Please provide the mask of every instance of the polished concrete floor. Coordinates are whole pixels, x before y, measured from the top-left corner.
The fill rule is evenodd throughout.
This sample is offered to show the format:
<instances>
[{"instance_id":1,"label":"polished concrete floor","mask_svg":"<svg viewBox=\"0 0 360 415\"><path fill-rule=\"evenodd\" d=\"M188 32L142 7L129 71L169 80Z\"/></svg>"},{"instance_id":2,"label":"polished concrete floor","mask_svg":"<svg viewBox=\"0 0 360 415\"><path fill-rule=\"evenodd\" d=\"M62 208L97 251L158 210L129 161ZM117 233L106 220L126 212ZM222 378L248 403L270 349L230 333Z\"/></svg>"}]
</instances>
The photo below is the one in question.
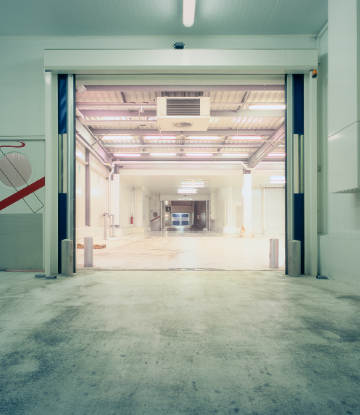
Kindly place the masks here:
<instances>
[{"instance_id":1,"label":"polished concrete floor","mask_svg":"<svg viewBox=\"0 0 360 415\"><path fill-rule=\"evenodd\" d=\"M195 268L238 270L269 270L269 243L271 236L251 238L244 238L237 236L204 231L200 232L170 232L150 232L143 234L133 234L121 237L116 241L109 240L101 242L106 244L106 249L94 250L94 267L98 269L162 269ZM279 268L283 269L285 256L284 236L272 236L279 239ZM84 267L84 249L77 249L77 264L79 268Z\"/></svg>"},{"instance_id":2,"label":"polished concrete floor","mask_svg":"<svg viewBox=\"0 0 360 415\"><path fill-rule=\"evenodd\" d=\"M31 273L0 273L0 414L10 414L87 414L135 414L285 414L360 414L360 331L359 324L360 302L359 287L308 277L292 279L279 272L221 272L165 271L151 272L86 270L78 272L75 277L52 280L35 279Z\"/></svg>"}]
</instances>

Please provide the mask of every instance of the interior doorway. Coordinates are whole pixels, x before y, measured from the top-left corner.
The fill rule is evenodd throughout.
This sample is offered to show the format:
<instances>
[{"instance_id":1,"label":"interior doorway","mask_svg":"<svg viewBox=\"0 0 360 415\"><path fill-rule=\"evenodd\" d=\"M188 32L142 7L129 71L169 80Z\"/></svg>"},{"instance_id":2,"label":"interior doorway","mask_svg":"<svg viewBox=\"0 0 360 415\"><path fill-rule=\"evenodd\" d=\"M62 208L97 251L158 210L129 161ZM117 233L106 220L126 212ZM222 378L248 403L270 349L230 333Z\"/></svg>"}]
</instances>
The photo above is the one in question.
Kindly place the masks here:
<instances>
[{"instance_id":1,"label":"interior doorway","mask_svg":"<svg viewBox=\"0 0 360 415\"><path fill-rule=\"evenodd\" d=\"M96 248L94 252L94 266L101 269L166 269L189 268L214 269L269 269L269 239L280 239L279 269L285 268L285 78L277 76L267 85L258 77L255 84L206 86L168 85L95 85L77 84L76 100L77 248L77 268L83 267L83 237L92 235Z\"/></svg>"}]
</instances>

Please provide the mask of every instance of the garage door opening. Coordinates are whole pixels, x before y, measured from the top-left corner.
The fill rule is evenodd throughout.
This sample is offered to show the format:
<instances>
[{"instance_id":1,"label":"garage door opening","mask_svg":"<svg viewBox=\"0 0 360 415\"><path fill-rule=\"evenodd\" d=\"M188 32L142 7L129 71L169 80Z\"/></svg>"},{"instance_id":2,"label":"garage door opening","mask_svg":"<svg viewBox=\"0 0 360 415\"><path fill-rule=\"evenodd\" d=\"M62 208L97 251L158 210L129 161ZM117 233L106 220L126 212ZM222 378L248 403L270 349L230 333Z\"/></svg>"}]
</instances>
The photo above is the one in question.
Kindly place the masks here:
<instances>
[{"instance_id":1,"label":"garage door opening","mask_svg":"<svg viewBox=\"0 0 360 415\"><path fill-rule=\"evenodd\" d=\"M284 269L285 257L285 96L284 77L277 76L275 82L244 85L197 86L127 85L77 85L76 100L76 203L77 269L84 268L84 237L91 236L94 242L94 267L100 269L175 269L179 268L269 270L269 241L273 238L279 239L279 269Z\"/></svg>"}]
</instances>

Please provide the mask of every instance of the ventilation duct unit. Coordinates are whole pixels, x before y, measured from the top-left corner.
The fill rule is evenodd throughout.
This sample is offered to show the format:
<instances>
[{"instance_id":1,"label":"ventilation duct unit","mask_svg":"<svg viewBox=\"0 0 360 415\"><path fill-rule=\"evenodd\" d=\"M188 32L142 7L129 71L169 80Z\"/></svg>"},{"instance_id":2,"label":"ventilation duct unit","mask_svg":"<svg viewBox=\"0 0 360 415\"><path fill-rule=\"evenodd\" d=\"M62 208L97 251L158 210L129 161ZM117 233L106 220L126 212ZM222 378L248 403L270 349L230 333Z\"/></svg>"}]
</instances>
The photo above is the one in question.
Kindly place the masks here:
<instances>
[{"instance_id":1,"label":"ventilation duct unit","mask_svg":"<svg viewBox=\"0 0 360 415\"><path fill-rule=\"evenodd\" d=\"M210 97L202 97L198 98L194 97L175 98L171 97L157 97L157 126L163 131L207 131L210 120Z\"/></svg>"}]
</instances>

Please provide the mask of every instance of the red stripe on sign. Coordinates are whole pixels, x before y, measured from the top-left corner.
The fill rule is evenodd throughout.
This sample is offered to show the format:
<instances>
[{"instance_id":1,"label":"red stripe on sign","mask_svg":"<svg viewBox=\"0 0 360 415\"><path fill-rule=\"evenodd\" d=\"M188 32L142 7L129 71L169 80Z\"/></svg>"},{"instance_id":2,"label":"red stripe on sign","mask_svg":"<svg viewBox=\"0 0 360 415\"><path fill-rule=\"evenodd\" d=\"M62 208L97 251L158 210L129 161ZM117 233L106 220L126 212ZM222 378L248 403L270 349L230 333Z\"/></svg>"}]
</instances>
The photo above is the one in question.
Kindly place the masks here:
<instances>
[{"instance_id":1,"label":"red stripe on sign","mask_svg":"<svg viewBox=\"0 0 360 415\"><path fill-rule=\"evenodd\" d=\"M151 222L161 217L159 216L155 218L150 221Z\"/></svg>"},{"instance_id":2,"label":"red stripe on sign","mask_svg":"<svg viewBox=\"0 0 360 415\"><path fill-rule=\"evenodd\" d=\"M8 147L11 148L21 148L25 146L25 143L23 142L18 141L22 144L20 146L6 145L0 146L0 148Z\"/></svg>"},{"instance_id":3,"label":"red stripe on sign","mask_svg":"<svg viewBox=\"0 0 360 415\"><path fill-rule=\"evenodd\" d=\"M45 177L44 177L40 179L31 184L24 188L18 191L12 195L0 201L0 211L13 204L29 195L34 192L45 186Z\"/></svg>"}]
</instances>

